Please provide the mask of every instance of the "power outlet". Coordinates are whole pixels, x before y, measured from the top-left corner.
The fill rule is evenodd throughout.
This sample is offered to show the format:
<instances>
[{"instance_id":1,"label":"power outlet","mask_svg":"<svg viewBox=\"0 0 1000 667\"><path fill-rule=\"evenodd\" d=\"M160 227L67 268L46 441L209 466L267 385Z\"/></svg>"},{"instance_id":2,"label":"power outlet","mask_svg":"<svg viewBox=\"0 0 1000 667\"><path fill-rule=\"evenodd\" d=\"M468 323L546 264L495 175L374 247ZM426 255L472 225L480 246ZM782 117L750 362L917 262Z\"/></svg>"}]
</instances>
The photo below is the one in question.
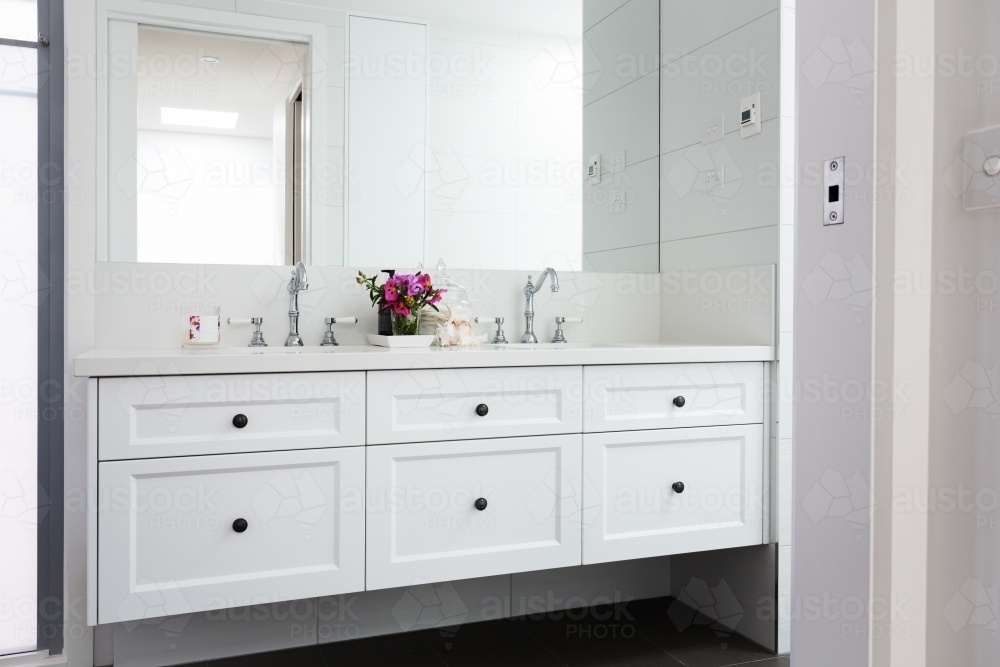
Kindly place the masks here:
<instances>
[{"instance_id":1,"label":"power outlet","mask_svg":"<svg viewBox=\"0 0 1000 667\"><path fill-rule=\"evenodd\" d=\"M701 172L699 175L698 189L706 192L718 189L724 187L725 183L724 172L724 165L719 165L711 169Z\"/></svg>"},{"instance_id":2,"label":"power outlet","mask_svg":"<svg viewBox=\"0 0 1000 667\"><path fill-rule=\"evenodd\" d=\"M612 214L622 213L626 210L625 195L625 191L612 191L610 194L610 209Z\"/></svg>"},{"instance_id":3,"label":"power outlet","mask_svg":"<svg viewBox=\"0 0 1000 667\"><path fill-rule=\"evenodd\" d=\"M625 171L626 161L625 150L622 150L611 155L611 173L620 173Z\"/></svg>"},{"instance_id":4,"label":"power outlet","mask_svg":"<svg viewBox=\"0 0 1000 667\"><path fill-rule=\"evenodd\" d=\"M703 121L702 145L713 143L724 139L725 133L725 114L720 115Z\"/></svg>"}]
</instances>

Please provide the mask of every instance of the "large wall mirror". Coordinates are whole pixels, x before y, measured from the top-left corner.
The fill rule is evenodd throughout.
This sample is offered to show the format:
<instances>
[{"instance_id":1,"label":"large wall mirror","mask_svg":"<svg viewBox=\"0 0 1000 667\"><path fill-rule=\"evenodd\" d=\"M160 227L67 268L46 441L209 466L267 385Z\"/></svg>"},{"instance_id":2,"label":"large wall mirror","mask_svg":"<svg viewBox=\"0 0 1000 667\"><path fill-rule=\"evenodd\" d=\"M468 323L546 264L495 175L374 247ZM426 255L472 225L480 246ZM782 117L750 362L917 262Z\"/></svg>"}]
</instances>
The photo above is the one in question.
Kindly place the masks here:
<instances>
[{"instance_id":1,"label":"large wall mirror","mask_svg":"<svg viewBox=\"0 0 1000 667\"><path fill-rule=\"evenodd\" d=\"M730 0L706 4L675 0L329 0L343 20L335 29L287 19L222 26L199 18L205 10L191 9L186 21L128 17L111 19L99 42L134 66L107 78L106 199L99 206L98 260L118 261L280 265L431 266L444 257L449 267L509 270L657 271L776 263L778 253L779 159L779 21L777 0Z\"/></svg>"}]
</instances>

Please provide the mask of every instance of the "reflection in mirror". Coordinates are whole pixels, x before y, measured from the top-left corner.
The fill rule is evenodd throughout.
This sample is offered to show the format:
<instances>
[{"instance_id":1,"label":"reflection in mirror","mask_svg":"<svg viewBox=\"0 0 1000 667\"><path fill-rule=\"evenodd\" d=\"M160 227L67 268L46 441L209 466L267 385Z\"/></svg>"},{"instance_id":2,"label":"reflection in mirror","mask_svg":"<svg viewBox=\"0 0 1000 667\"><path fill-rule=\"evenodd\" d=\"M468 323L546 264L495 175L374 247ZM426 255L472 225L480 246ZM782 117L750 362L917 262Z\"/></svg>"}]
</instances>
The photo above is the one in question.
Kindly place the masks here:
<instances>
[{"instance_id":1,"label":"reflection in mirror","mask_svg":"<svg viewBox=\"0 0 1000 667\"><path fill-rule=\"evenodd\" d=\"M109 77L107 254L98 258L119 261L339 265L380 268L430 266L441 257L458 269L662 272L777 263L779 200L778 0L719 0L713 3L660 0L335 0L328 26L283 19L289 39L306 41L279 42L147 26L113 18L108 27L110 55L134 59L134 75ZM746 104L754 104L750 128L740 122Z\"/></svg>"},{"instance_id":2,"label":"reflection in mirror","mask_svg":"<svg viewBox=\"0 0 1000 667\"><path fill-rule=\"evenodd\" d=\"M113 78L109 97L123 109L136 108L133 134L126 125L112 126L110 159L120 165L110 186L110 256L117 261L252 264L293 264L302 257L301 179L302 169L292 168L302 157L302 76L306 45L177 30L113 21L109 31L113 50L127 50L133 40L136 54L134 76Z\"/></svg>"},{"instance_id":3,"label":"reflection in mirror","mask_svg":"<svg viewBox=\"0 0 1000 667\"><path fill-rule=\"evenodd\" d=\"M580 179L583 72L580 5L557 24L532 19L528 5L511 5L523 28L501 28L493 23L461 25L435 20L420 23L351 16L348 25L347 85L348 89L347 143L351 177L347 211L347 265L426 265L443 256L463 267L534 270L547 265L563 270L582 269Z\"/></svg>"}]
</instances>

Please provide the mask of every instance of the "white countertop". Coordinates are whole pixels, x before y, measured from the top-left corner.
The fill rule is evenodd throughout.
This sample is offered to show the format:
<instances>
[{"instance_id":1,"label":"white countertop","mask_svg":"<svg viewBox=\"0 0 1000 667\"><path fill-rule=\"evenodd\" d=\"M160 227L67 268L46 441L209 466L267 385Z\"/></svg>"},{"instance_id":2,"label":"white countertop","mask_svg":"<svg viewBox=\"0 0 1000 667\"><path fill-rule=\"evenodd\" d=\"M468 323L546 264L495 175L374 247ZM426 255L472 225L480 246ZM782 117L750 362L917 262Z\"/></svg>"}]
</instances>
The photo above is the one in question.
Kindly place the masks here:
<instances>
[{"instance_id":1,"label":"white countertop","mask_svg":"<svg viewBox=\"0 0 1000 667\"><path fill-rule=\"evenodd\" d=\"M709 362L768 361L774 360L774 348L770 346L741 346L642 344L552 344L494 346L489 345L467 348L390 349L372 346L235 348L229 347L192 351L181 349L95 349L75 357L73 365L74 376L81 377L142 376L329 371L402 370L417 368L450 368L596 365Z\"/></svg>"}]
</instances>

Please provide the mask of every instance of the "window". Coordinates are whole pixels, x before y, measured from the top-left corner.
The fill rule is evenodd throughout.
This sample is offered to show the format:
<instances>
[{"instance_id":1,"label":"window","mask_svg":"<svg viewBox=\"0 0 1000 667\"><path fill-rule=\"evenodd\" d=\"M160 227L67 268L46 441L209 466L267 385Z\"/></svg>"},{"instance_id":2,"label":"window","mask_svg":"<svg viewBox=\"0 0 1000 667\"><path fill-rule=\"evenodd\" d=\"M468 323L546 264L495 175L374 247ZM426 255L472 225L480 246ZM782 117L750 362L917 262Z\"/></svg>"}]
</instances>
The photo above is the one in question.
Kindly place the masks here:
<instances>
[{"instance_id":1,"label":"window","mask_svg":"<svg viewBox=\"0 0 1000 667\"><path fill-rule=\"evenodd\" d=\"M0 0L0 323L0 436L0 542L3 554L0 570L0 605L6 613L0 614L0 655L37 649L38 478L38 434L36 414L38 331L38 101L37 8L35 0Z\"/></svg>"}]
</instances>

